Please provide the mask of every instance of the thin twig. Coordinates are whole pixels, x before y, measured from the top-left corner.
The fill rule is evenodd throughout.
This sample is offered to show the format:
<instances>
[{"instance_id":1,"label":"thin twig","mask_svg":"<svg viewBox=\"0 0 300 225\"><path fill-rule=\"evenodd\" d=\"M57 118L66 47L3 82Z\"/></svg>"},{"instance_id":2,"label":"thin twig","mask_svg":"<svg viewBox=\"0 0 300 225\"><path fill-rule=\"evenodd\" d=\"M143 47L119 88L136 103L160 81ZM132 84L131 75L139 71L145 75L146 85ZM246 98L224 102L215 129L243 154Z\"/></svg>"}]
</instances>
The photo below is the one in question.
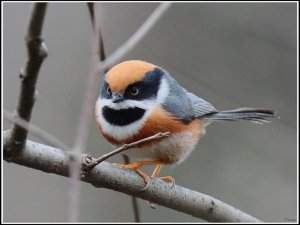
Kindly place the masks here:
<instances>
[{"instance_id":1,"label":"thin twig","mask_svg":"<svg viewBox=\"0 0 300 225\"><path fill-rule=\"evenodd\" d=\"M119 148L112 151L108 153L103 155L95 160L94 160L86 166L86 169L90 170L103 161L109 158L114 155L118 154L129 149L136 147L141 144L148 142L152 140L163 138L169 136L170 132L167 132L163 133L161 132L154 135L128 144L125 144Z\"/></svg>"},{"instance_id":2,"label":"thin twig","mask_svg":"<svg viewBox=\"0 0 300 225\"><path fill-rule=\"evenodd\" d=\"M90 68L90 72L86 89L84 97L84 100L82 104L81 112L77 128L77 131L74 145L73 150L76 156L72 157L69 163L70 177L68 195L68 216L67 218L68 222L77 222L79 215L80 193L80 184L78 181L80 174L80 160L77 156L84 151L83 148L85 147L88 134L88 129L90 121L90 115L91 111L89 107L91 106L92 97L91 96L92 92L88 91L88 90L96 78L92 72L93 64L95 56L92 53L92 60ZM95 32L94 4L95 3L89 2L87 4L92 23L92 27ZM93 33L93 39L95 39L95 34ZM94 49L94 40L92 43Z\"/></svg>"},{"instance_id":3,"label":"thin twig","mask_svg":"<svg viewBox=\"0 0 300 225\"><path fill-rule=\"evenodd\" d=\"M80 196L80 184L78 180L80 176L81 162L81 158L75 157L77 156L85 151L89 130L93 108L94 103L96 95L96 91L98 86L97 77L98 79L98 72L96 71L96 67L98 60L97 54L92 54L90 65L90 69L87 83L84 95L84 99L82 104L81 111L78 124L77 129L73 151L77 155L71 159L70 164L70 187L68 195L69 195L68 214L68 222L74 222L78 221ZM93 27L92 44L93 53L96 53L95 49L98 49L98 39L99 34L96 32L97 22L94 11L94 4L88 6L91 17L93 17L92 22Z\"/></svg>"},{"instance_id":4,"label":"thin twig","mask_svg":"<svg viewBox=\"0 0 300 225\"><path fill-rule=\"evenodd\" d=\"M102 34L100 27L98 30L99 40L99 55L100 61L104 61L106 58L106 56L104 46L104 42ZM108 70L111 68L107 67L103 72L105 73L109 71Z\"/></svg>"},{"instance_id":5,"label":"thin twig","mask_svg":"<svg viewBox=\"0 0 300 225\"><path fill-rule=\"evenodd\" d=\"M30 122L32 109L36 98L37 97L36 84L40 68L42 63L47 55L47 49L45 44L41 36L42 29L47 6L47 3L34 3L28 25L26 37L26 41L28 57L25 67L25 69L20 71L19 77L21 81L21 90L19 95L19 99L16 111L17 115L21 118ZM22 148L26 140L28 131L15 123L12 130L10 139L7 143L6 149L12 149L5 154L9 154L11 157L19 153Z\"/></svg>"},{"instance_id":6,"label":"thin twig","mask_svg":"<svg viewBox=\"0 0 300 225\"><path fill-rule=\"evenodd\" d=\"M164 2L160 4L148 18L132 36L122 45L104 61L98 63L98 71L102 71L113 66L115 64L122 58L127 54L137 45L139 41L141 41L161 17L171 5L173 3L169 2Z\"/></svg>"},{"instance_id":7,"label":"thin twig","mask_svg":"<svg viewBox=\"0 0 300 225\"><path fill-rule=\"evenodd\" d=\"M104 61L106 58L105 50L104 45L104 41L100 26L101 25L96 25L99 27L95 27L95 7L94 3L87 3L91 19L92 27L93 27L93 31L97 30L98 32L99 39L98 46L99 44L98 50L99 48L98 53L99 59L100 61ZM132 196L131 197L133 209L134 218L134 222L140 222L140 213L137 200L136 197ZM129 164L130 161L128 156L124 155L123 156L123 157L125 164ZM110 68L106 67L108 68L104 69L103 73L107 73ZM84 174L84 172L80 173L83 174ZM96 35L95 35L96 37L98 36Z\"/></svg>"},{"instance_id":8,"label":"thin twig","mask_svg":"<svg viewBox=\"0 0 300 225\"><path fill-rule=\"evenodd\" d=\"M11 115L13 114L4 109L3 112L3 116L4 120L14 123L26 130L30 132L33 135L48 144L54 147L59 148L64 150L68 150L71 148L69 147L57 138L52 135L44 130L36 126L31 123L29 123L25 120L19 117Z\"/></svg>"},{"instance_id":9,"label":"thin twig","mask_svg":"<svg viewBox=\"0 0 300 225\"><path fill-rule=\"evenodd\" d=\"M156 179L151 179L150 184L147 189L143 189L145 184L143 179L133 171L121 169L106 162L102 162L92 170L89 176L83 179L84 182L90 183L96 187L102 187L107 188L141 198L166 207L177 210L208 221L215 222L261 222L256 218L210 196L177 185L171 188L169 183ZM69 166L69 159L66 155L63 150L58 149L45 145L37 143L31 141L27 141L25 147L18 156L12 158L12 162L49 173L52 173L64 176L68 176ZM8 139L10 131L5 131L3 135L3 140L5 144ZM8 160L7 159L4 154L4 160ZM4 147L4 153L7 151Z\"/></svg>"},{"instance_id":10,"label":"thin twig","mask_svg":"<svg viewBox=\"0 0 300 225\"><path fill-rule=\"evenodd\" d=\"M95 30L95 23L94 19L95 21L94 10L94 2L87 2L88 10L89 10L89 14L91 19L93 31Z\"/></svg>"},{"instance_id":11,"label":"thin twig","mask_svg":"<svg viewBox=\"0 0 300 225\"><path fill-rule=\"evenodd\" d=\"M134 214L134 222L137 222L135 223L141 222L140 215L139 205L138 204L137 197L133 196L131 196L131 200Z\"/></svg>"},{"instance_id":12,"label":"thin twig","mask_svg":"<svg viewBox=\"0 0 300 225\"><path fill-rule=\"evenodd\" d=\"M97 85L97 74L94 69L97 62L97 54L92 54L90 66L90 70L86 87L83 100L77 128L73 150L75 156L71 158L69 166L70 166L70 178L68 197L68 222L77 222L79 214L80 194L80 184L78 180L80 176L81 160L77 156L85 151L91 118L94 101L94 96ZM92 41L93 47L91 48L95 49L96 44L95 43L96 38L94 34L93 37L94 41Z\"/></svg>"}]
</instances>

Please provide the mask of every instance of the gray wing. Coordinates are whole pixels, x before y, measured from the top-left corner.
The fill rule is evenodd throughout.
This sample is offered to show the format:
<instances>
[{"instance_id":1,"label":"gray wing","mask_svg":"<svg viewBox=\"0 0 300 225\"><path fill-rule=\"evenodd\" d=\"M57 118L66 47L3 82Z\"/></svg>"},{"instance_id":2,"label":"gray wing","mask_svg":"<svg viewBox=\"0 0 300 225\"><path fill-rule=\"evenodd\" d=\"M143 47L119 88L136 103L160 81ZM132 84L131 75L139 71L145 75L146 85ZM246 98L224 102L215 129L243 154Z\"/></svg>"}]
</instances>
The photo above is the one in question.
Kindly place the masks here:
<instances>
[{"instance_id":1,"label":"gray wing","mask_svg":"<svg viewBox=\"0 0 300 225\"><path fill-rule=\"evenodd\" d=\"M187 92L187 96L188 96L192 104L193 110L196 118L199 118L207 114L215 112L218 112L210 103L195 95L189 92Z\"/></svg>"},{"instance_id":2,"label":"gray wing","mask_svg":"<svg viewBox=\"0 0 300 225\"><path fill-rule=\"evenodd\" d=\"M203 117L201 116L214 112L218 111L208 102L204 100L189 92L178 84L176 80L166 73L165 76L168 81L170 90L169 89L169 94L166 99L162 106L166 110L183 122L187 124L191 122L193 119Z\"/></svg>"},{"instance_id":3,"label":"gray wing","mask_svg":"<svg viewBox=\"0 0 300 225\"><path fill-rule=\"evenodd\" d=\"M169 94L163 104L163 108L169 112L179 120L187 124L191 122L195 117L195 115L191 101L188 95L187 96L187 91L178 84L177 81L167 74L165 75L167 80L168 80L170 91L169 89Z\"/></svg>"}]
</instances>

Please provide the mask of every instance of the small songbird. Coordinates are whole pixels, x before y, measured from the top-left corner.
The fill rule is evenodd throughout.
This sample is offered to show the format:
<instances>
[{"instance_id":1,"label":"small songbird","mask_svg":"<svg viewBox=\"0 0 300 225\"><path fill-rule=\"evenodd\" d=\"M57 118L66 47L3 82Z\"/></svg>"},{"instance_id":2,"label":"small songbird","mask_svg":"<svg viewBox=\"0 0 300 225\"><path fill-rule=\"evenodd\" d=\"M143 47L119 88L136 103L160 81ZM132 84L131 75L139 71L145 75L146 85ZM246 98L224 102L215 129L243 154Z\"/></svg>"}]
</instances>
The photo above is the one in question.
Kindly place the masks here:
<instances>
[{"instance_id":1,"label":"small songbird","mask_svg":"<svg viewBox=\"0 0 300 225\"><path fill-rule=\"evenodd\" d=\"M261 123L268 122L267 118L275 117L273 110L261 108L242 108L226 111L219 111L208 102L184 89L166 70L145 61L132 60L123 62L113 67L105 76L105 80L95 107L96 120L99 130L108 141L115 146L119 146L133 142L153 135L160 132L170 132L169 137L158 139L139 145L135 148L125 151L125 154L135 157L142 161L120 166L137 172L148 182L150 177L138 168L148 165L157 165L151 177L157 177L163 164L173 165L178 164L187 158L205 132L205 127L213 121L224 120L228 121L245 120ZM163 180L174 184L174 179L169 176L160 178Z\"/></svg>"}]
</instances>

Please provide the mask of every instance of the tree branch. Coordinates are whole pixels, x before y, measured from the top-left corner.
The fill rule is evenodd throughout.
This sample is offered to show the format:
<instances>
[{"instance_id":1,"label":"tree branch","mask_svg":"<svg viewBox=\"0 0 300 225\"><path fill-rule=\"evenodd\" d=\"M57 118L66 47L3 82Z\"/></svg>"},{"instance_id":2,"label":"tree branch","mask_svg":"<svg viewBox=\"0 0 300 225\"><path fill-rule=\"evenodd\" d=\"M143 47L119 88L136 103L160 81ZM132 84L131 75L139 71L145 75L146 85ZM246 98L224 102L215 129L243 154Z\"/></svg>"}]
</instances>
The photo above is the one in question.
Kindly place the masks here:
<instances>
[{"instance_id":1,"label":"tree branch","mask_svg":"<svg viewBox=\"0 0 300 225\"><path fill-rule=\"evenodd\" d=\"M102 72L104 70L111 67L115 64L123 57L135 47L139 41L143 39L149 31L156 23L172 4L171 2L163 2L158 6L148 18L132 36L122 45L105 60L98 63L98 71Z\"/></svg>"},{"instance_id":2,"label":"tree branch","mask_svg":"<svg viewBox=\"0 0 300 225\"><path fill-rule=\"evenodd\" d=\"M42 63L44 59L47 55L47 51L46 46L41 37L41 33L43 25L44 18L46 11L47 3L34 3L28 26L26 38L26 43L27 47L28 57L24 70L22 69L19 76L21 80L21 90L19 96L19 101L17 107L17 116L27 121L30 121L32 109L37 95L36 86L39 71ZM16 124L14 124L9 141L7 142L6 147L7 151L5 152L6 156L12 156L18 154L23 147L26 140L28 134L27 130L21 127Z\"/></svg>"},{"instance_id":3,"label":"tree branch","mask_svg":"<svg viewBox=\"0 0 300 225\"><path fill-rule=\"evenodd\" d=\"M210 196L183 187L176 185L173 189L169 184L158 179L152 179L150 184L147 189L143 190L145 184L142 178L135 173L129 170L124 170L114 166L104 161L93 169L90 173L88 177L82 179L82 181L89 183L96 187L102 187L107 188L141 198L191 215L208 221L219 222L260 222L259 220L237 209ZM63 176L68 176L69 166L69 159L65 152L59 149L30 141L27 141L22 151L16 156L11 158L9 162L12 162L49 173L52 173ZM10 131L5 131L3 135L3 140L6 144L10 135ZM4 146L4 153L8 151ZM4 154L4 159L7 160L6 154Z\"/></svg>"}]
</instances>

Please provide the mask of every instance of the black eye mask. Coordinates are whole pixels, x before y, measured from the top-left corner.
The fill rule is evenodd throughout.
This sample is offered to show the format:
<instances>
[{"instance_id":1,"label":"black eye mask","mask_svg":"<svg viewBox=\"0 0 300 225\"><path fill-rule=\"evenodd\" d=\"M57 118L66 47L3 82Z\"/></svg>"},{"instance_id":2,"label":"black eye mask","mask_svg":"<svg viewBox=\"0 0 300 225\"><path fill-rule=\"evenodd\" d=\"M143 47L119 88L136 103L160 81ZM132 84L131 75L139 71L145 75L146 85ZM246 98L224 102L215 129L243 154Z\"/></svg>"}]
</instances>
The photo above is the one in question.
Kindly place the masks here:
<instances>
[{"instance_id":1,"label":"black eye mask","mask_svg":"<svg viewBox=\"0 0 300 225\"><path fill-rule=\"evenodd\" d=\"M162 71L157 68L152 71L147 73L142 81L137 82L131 85L129 85L125 92L124 97L127 99L139 100L140 101L147 99L151 99L156 98L159 88L160 83L163 75ZM136 88L139 90L139 94L135 95L131 95L130 90L132 90L132 88Z\"/></svg>"},{"instance_id":2,"label":"black eye mask","mask_svg":"<svg viewBox=\"0 0 300 225\"><path fill-rule=\"evenodd\" d=\"M147 99L152 99L156 98L158 92L162 77L164 76L165 72L161 69L157 67L152 71L148 72L145 76L144 79L128 86L124 94L125 99L129 99L141 101ZM104 82L104 84L101 90L100 94L102 98L111 99L112 97L111 93L107 91L109 87L108 83ZM132 95L131 90L134 88L138 89L139 93L136 95Z\"/></svg>"}]
</instances>

